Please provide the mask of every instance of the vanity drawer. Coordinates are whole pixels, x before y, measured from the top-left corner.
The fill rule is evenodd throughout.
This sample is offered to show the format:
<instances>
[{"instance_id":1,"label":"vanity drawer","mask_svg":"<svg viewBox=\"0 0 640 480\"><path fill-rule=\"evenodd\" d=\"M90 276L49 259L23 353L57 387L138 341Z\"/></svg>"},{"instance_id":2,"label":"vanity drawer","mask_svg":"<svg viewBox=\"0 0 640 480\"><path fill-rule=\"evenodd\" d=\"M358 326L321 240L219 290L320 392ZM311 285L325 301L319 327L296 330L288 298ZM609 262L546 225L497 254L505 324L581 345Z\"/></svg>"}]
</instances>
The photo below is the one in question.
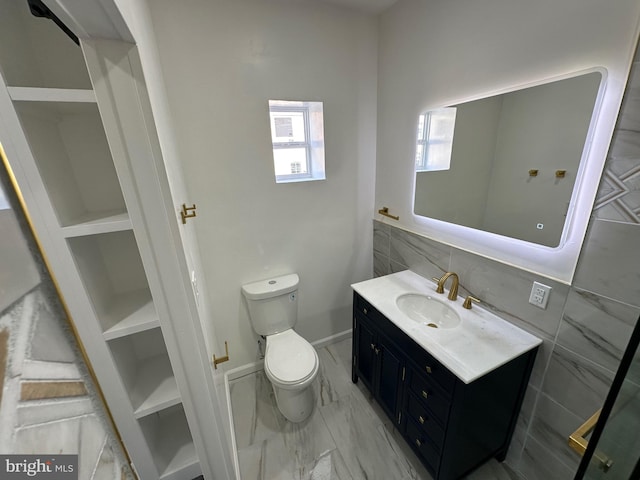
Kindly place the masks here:
<instances>
[{"instance_id":1,"label":"vanity drawer","mask_svg":"<svg viewBox=\"0 0 640 480\"><path fill-rule=\"evenodd\" d=\"M440 459L440 455L438 451L425 434L410 418L407 422L406 437L408 441L419 454L422 458L431 468L434 472L438 470Z\"/></svg>"},{"instance_id":2,"label":"vanity drawer","mask_svg":"<svg viewBox=\"0 0 640 480\"><path fill-rule=\"evenodd\" d=\"M444 430L440 424L435 419L433 415L417 398L413 393L409 393L407 405L407 413L410 419L414 420L426 436L428 436L436 447L440 450L444 440Z\"/></svg>"},{"instance_id":3,"label":"vanity drawer","mask_svg":"<svg viewBox=\"0 0 640 480\"><path fill-rule=\"evenodd\" d=\"M421 373L436 381L444 390L449 395L452 393L457 379L454 375L431 355L416 343L411 341L408 346L407 353L416 365Z\"/></svg>"},{"instance_id":4,"label":"vanity drawer","mask_svg":"<svg viewBox=\"0 0 640 480\"><path fill-rule=\"evenodd\" d=\"M355 294L354 297L354 310L358 313L371 320L382 320L387 321L369 302L359 295Z\"/></svg>"},{"instance_id":5,"label":"vanity drawer","mask_svg":"<svg viewBox=\"0 0 640 480\"><path fill-rule=\"evenodd\" d=\"M410 389L425 407L432 412L432 416L444 426L446 426L450 405L449 397L430 379L423 376L412 371L410 377Z\"/></svg>"}]
</instances>

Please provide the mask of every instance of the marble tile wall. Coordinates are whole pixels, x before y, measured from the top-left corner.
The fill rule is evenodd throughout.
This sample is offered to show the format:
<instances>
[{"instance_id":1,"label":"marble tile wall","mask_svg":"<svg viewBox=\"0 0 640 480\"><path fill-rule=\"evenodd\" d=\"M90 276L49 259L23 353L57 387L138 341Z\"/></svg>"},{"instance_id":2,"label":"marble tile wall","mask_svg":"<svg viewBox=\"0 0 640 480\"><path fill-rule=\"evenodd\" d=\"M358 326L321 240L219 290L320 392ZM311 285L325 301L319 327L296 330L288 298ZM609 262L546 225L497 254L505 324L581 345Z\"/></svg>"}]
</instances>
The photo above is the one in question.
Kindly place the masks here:
<instances>
[{"instance_id":1,"label":"marble tile wall","mask_svg":"<svg viewBox=\"0 0 640 480\"><path fill-rule=\"evenodd\" d=\"M430 279L450 270L458 273L462 290L481 299L484 305L506 319L541 338L544 342L538 355L507 461L510 466L529 480L564 480L572 478L580 459L567 445L567 437L602 405L632 330L640 315L640 258L637 247L640 243L640 58L636 55L589 228L572 286L567 285L451 247L374 220L374 276L410 269ZM553 288L546 311L528 304L532 281L539 281Z\"/></svg>"}]
</instances>

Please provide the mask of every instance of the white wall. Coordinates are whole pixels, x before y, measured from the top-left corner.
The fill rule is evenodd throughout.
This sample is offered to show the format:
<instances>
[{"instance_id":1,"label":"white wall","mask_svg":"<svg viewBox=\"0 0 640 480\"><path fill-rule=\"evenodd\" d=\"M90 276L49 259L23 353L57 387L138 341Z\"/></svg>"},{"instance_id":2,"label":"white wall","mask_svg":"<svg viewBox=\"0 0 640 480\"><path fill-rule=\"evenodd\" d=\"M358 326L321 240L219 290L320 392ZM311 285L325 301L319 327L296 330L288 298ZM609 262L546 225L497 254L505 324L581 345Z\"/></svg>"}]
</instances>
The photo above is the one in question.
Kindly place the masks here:
<instances>
[{"instance_id":1,"label":"white wall","mask_svg":"<svg viewBox=\"0 0 640 480\"><path fill-rule=\"evenodd\" d=\"M229 341L230 368L256 360L257 348L240 288L245 283L291 272L300 274L298 332L311 341L351 328L351 283L372 276L371 206L373 202L376 108L376 18L332 6L277 0L217 1L192 0L181 2L155 0L150 5L180 155L191 202L198 204L195 226L208 286L207 294L212 306L212 320L220 337ZM325 124L326 181L276 185L272 163L267 103L269 99L323 101Z\"/></svg>"},{"instance_id":2,"label":"white wall","mask_svg":"<svg viewBox=\"0 0 640 480\"><path fill-rule=\"evenodd\" d=\"M377 168L376 183L376 206L385 205L400 218L399 226L503 260L522 268L538 271L544 267L546 275L568 282L572 276L595 190L584 198L575 215L584 221L584 227L575 229L575 235L562 251L545 251L545 261L540 261L540 248L525 249L522 245L508 242L495 249L495 239L475 236L460 240L460 230L420 223L412 214L413 158L416 120L419 113L429 109L485 96L517 86L598 66L607 68L608 76L604 99L590 156L599 159L600 164L584 173L589 182L597 183L614 126L636 39L640 5L636 0L544 0L533 2L525 0L426 1L420 0L401 0L380 19Z\"/></svg>"}]
</instances>

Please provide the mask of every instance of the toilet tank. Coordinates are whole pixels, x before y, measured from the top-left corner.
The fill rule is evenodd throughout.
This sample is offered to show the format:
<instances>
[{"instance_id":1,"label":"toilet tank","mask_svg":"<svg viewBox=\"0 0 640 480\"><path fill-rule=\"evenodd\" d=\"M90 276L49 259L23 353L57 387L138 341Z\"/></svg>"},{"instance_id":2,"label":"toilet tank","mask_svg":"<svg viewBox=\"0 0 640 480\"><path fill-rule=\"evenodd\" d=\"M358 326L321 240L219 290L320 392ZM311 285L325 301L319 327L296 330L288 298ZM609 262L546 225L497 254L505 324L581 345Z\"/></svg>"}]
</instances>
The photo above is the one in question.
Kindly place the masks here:
<instances>
[{"instance_id":1,"label":"toilet tank","mask_svg":"<svg viewBox=\"0 0 640 480\"><path fill-rule=\"evenodd\" d=\"M272 335L293 328L297 320L297 293L299 278L297 274L289 274L247 284L242 286L242 292L247 301L251 321L254 331L260 335Z\"/></svg>"}]
</instances>

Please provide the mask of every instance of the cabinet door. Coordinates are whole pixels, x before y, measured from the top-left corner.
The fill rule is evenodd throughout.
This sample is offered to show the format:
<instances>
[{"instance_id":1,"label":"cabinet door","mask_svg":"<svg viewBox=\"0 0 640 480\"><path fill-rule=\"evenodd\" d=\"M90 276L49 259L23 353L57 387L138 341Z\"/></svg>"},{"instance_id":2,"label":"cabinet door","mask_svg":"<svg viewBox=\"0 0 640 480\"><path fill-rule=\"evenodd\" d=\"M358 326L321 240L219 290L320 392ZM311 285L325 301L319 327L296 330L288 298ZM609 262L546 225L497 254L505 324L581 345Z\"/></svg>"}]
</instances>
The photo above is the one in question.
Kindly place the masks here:
<instances>
[{"instance_id":1,"label":"cabinet door","mask_svg":"<svg viewBox=\"0 0 640 480\"><path fill-rule=\"evenodd\" d=\"M356 371L359 377L373 393L373 386L375 370L375 362L376 358L375 351L376 348L375 341L376 340L374 331L369 324L356 316L356 340L355 344L357 349L356 354Z\"/></svg>"},{"instance_id":2,"label":"cabinet door","mask_svg":"<svg viewBox=\"0 0 640 480\"><path fill-rule=\"evenodd\" d=\"M376 347L375 351L377 355L379 364L379 374L375 388L376 388L375 395L385 412L396 422L401 398L401 388L404 374L404 363L400 354L385 340L384 336L380 335Z\"/></svg>"}]
</instances>

